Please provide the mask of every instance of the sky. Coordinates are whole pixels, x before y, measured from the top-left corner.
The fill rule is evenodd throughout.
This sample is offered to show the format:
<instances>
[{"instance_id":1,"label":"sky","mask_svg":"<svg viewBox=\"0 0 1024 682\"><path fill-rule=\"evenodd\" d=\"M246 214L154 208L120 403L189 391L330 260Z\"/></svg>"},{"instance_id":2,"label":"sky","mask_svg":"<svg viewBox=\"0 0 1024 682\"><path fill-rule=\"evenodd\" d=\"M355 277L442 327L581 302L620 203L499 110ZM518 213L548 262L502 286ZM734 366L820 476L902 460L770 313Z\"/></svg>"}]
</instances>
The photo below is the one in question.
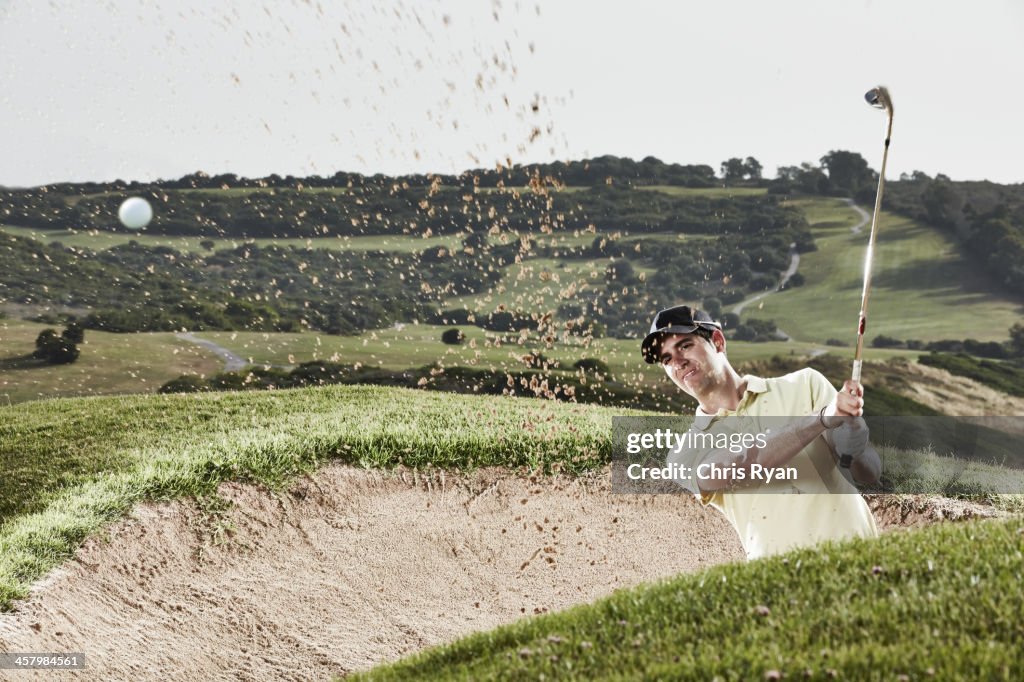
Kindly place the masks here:
<instances>
[{"instance_id":1,"label":"sky","mask_svg":"<svg viewBox=\"0 0 1024 682\"><path fill-rule=\"evenodd\" d=\"M893 96L895 115L887 178L918 170L964 180L1024 183L1024 136L1018 126L1024 100L1024 4L1013 0L786 1L514 2L461 1L295 1L51 2L0 0L0 186L31 186L60 181L156 180L194 172L306 176L348 171L368 173L455 172L500 164L575 160L608 154L718 167L725 158L754 156L770 178L778 167L815 162L834 148L859 152L877 170L881 161L886 115L865 105L862 95L874 85L886 84Z\"/></svg>"}]
</instances>

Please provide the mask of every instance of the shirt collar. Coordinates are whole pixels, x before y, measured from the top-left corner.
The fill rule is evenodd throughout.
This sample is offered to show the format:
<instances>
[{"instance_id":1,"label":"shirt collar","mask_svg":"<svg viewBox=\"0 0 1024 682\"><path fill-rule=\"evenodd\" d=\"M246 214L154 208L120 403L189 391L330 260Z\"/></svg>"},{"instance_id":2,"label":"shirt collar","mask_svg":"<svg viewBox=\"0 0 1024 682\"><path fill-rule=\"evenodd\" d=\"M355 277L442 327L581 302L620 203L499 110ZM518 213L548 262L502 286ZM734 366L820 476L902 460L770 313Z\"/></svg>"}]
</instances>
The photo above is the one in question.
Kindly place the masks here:
<instances>
[{"instance_id":1,"label":"shirt collar","mask_svg":"<svg viewBox=\"0 0 1024 682\"><path fill-rule=\"evenodd\" d=\"M751 394L758 394L767 392L768 388L766 380L764 378L752 375L744 375L742 378L746 385L745 392L743 397L740 402L741 405L745 402L749 400ZM721 410L716 414L710 414L706 412L698 405L693 423L693 427L702 431L708 428L717 417L733 413L725 410Z\"/></svg>"}]
</instances>

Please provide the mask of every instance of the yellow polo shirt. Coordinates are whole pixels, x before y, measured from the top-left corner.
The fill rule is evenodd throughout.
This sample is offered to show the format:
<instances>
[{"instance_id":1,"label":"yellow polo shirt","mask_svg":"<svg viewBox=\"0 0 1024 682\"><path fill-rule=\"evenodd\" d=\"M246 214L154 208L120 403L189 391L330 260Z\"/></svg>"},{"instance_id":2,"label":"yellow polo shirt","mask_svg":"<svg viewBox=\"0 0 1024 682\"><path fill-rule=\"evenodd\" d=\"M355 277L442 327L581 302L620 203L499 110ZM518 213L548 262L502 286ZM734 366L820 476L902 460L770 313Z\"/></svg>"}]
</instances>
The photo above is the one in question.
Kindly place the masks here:
<instances>
[{"instance_id":1,"label":"yellow polo shirt","mask_svg":"<svg viewBox=\"0 0 1024 682\"><path fill-rule=\"evenodd\" d=\"M795 481L782 480L758 484L756 488L741 492L716 491L709 493L699 491L692 480L679 480L680 484L696 493L705 505L709 504L723 513L737 531L749 560L784 552L797 547L813 545L826 540L839 540L855 537L876 537L878 533L873 516L863 498L852 484L843 477L824 437L818 436L786 465L796 467L798 475ZM810 367L781 377L768 379L745 375L746 391L735 411L720 410L717 415L709 415L698 407L693 430L707 431L720 417L731 416L748 417L749 428L763 430L758 420L763 417L801 416L815 414L831 402L837 392L823 375ZM667 461L687 466L694 472L706 454L696 450L676 450L669 454ZM768 428L779 426L777 419Z\"/></svg>"}]
</instances>

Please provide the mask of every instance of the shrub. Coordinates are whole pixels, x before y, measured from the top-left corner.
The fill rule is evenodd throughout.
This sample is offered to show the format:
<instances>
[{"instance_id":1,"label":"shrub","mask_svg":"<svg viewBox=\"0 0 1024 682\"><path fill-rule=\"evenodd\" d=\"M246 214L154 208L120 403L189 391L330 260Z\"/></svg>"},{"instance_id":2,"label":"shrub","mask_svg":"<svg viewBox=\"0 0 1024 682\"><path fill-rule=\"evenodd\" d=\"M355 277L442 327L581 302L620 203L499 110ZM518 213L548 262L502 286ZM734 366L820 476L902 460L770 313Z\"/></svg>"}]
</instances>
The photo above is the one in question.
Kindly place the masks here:
<instances>
[{"instance_id":1,"label":"shrub","mask_svg":"<svg viewBox=\"0 0 1024 682\"><path fill-rule=\"evenodd\" d=\"M78 326L73 329L65 329L63 334L59 336L54 329L44 329L37 337L35 344L36 348L32 357L43 360L49 364L69 364L74 362L78 359L80 352L76 344L70 337L82 339L84 335Z\"/></svg>"},{"instance_id":2,"label":"shrub","mask_svg":"<svg viewBox=\"0 0 1024 682\"><path fill-rule=\"evenodd\" d=\"M461 330L453 327L442 333L441 338L443 343L451 345L458 345L462 343L464 339L464 336Z\"/></svg>"},{"instance_id":3,"label":"shrub","mask_svg":"<svg viewBox=\"0 0 1024 682\"><path fill-rule=\"evenodd\" d=\"M902 346L903 342L896 338L883 335L877 335L871 342L872 347L877 348L890 348Z\"/></svg>"},{"instance_id":4,"label":"shrub","mask_svg":"<svg viewBox=\"0 0 1024 682\"><path fill-rule=\"evenodd\" d=\"M603 374L610 377L610 369L604 361L594 358L584 358L577 361L573 364L573 368L577 370L581 370L585 372Z\"/></svg>"},{"instance_id":5,"label":"shrub","mask_svg":"<svg viewBox=\"0 0 1024 682\"><path fill-rule=\"evenodd\" d=\"M165 383L158 389L158 393L164 394L175 393L192 393L210 391L209 387L204 379L196 375L182 375Z\"/></svg>"},{"instance_id":6,"label":"shrub","mask_svg":"<svg viewBox=\"0 0 1024 682\"><path fill-rule=\"evenodd\" d=\"M773 320L766 320L754 318L750 318L744 323L739 325L733 335L735 339L739 340L757 342L763 342L772 341L777 339L777 327Z\"/></svg>"},{"instance_id":7,"label":"shrub","mask_svg":"<svg viewBox=\"0 0 1024 682\"><path fill-rule=\"evenodd\" d=\"M541 352L534 352L522 357L523 361L532 369L553 369L559 367L559 362L556 360L549 360Z\"/></svg>"},{"instance_id":8,"label":"shrub","mask_svg":"<svg viewBox=\"0 0 1024 682\"><path fill-rule=\"evenodd\" d=\"M208 389L216 391L242 390L246 389L245 378L242 374L231 372L224 372L211 377L207 382Z\"/></svg>"},{"instance_id":9,"label":"shrub","mask_svg":"<svg viewBox=\"0 0 1024 682\"><path fill-rule=\"evenodd\" d=\"M745 297L745 293L743 290L734 288L729 288L727 289L723 289L718 292L718 297L722 304L725 305L741 301Z\"/></svg>"},{"instance_id":10,"label":"shrub","mask_svg":"<svg viewBox=\"0 0 1024 682\"><path fill-rule=\"evenodd\" d=\"M766 291L774 288L777 284L776 278L767 274L760 274L751 278L748 284L748 289L751 291Z\"/></svg>"},{"instance_id":11,"label":"shrub","mask_svg":"<svg viewBox=\"0 0 1024 682\"><path fill-rule=\"evenodd\" d=\"M1007 357L1006 348L1001 344L997 342L980 342L974 339L969 338L964 340L963 347L965 352L975 356L998 359L1002 359Z\"/></svg>"},{"instance_id":12,"label":"shrub","mask_svg":"<svg viewBox=\"0 0 1024 682\"><path fill-rule=\"evenodd\" d=\"M78 322L70 322L64 330L61 335L66 340L73 344L81 344L84 340L84 329Z\"/></svg>"},{"instance_id":13,"label":"shrub","mask_svg":"<svg viewBox=\"0 0 1024 682\"><path fill-rule=\"evenodd\" d=\"M722 313L722 301L716 297L706 297L702 302L702 306L705 312L707 312L712 318L716 319L720 317Z\"/></svg>"}]
</instances>

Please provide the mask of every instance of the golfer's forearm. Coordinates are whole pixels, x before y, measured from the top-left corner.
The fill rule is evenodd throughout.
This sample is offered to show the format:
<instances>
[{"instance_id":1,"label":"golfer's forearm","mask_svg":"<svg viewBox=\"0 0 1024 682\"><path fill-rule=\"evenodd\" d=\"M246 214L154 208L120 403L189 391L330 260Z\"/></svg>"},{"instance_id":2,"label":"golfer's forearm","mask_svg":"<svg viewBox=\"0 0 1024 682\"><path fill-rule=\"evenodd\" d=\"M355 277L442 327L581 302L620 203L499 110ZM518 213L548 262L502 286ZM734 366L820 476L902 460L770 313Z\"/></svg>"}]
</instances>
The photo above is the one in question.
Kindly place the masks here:
<instances>
[{"instance_id":1,"label":"golfer's forearm","mask_svg":"<svg viewBox=\"0 0 1024 682\"><path fill-rule=\"evenodd\" d=\"M768 435L766 444L764 448L753 447L748 449L744 462L749 466L756 463L766 468L773 468L786 464L816 438L822 434L825 429L817 415L790 419L785 427Z\"/></svg>"},{"instance_id":2,"label":"golfer's forearm","mask_svg":"<svg viewBox=\"0 0 1024 682\"><path fill-rule=\"evenodd\" d=\"M703 462L722 466L727 473L724 480L716 480L701 483L701 487L707 490L728 487L738 482L751 480L751 468L756 464L765 469L775 468L784 465L792 459L825 430L817 415L789 419L785 427L766 435L764 447L752 447L741 453L735 453L728 450L714 450Z\"/></svg>"}]
</instances>

